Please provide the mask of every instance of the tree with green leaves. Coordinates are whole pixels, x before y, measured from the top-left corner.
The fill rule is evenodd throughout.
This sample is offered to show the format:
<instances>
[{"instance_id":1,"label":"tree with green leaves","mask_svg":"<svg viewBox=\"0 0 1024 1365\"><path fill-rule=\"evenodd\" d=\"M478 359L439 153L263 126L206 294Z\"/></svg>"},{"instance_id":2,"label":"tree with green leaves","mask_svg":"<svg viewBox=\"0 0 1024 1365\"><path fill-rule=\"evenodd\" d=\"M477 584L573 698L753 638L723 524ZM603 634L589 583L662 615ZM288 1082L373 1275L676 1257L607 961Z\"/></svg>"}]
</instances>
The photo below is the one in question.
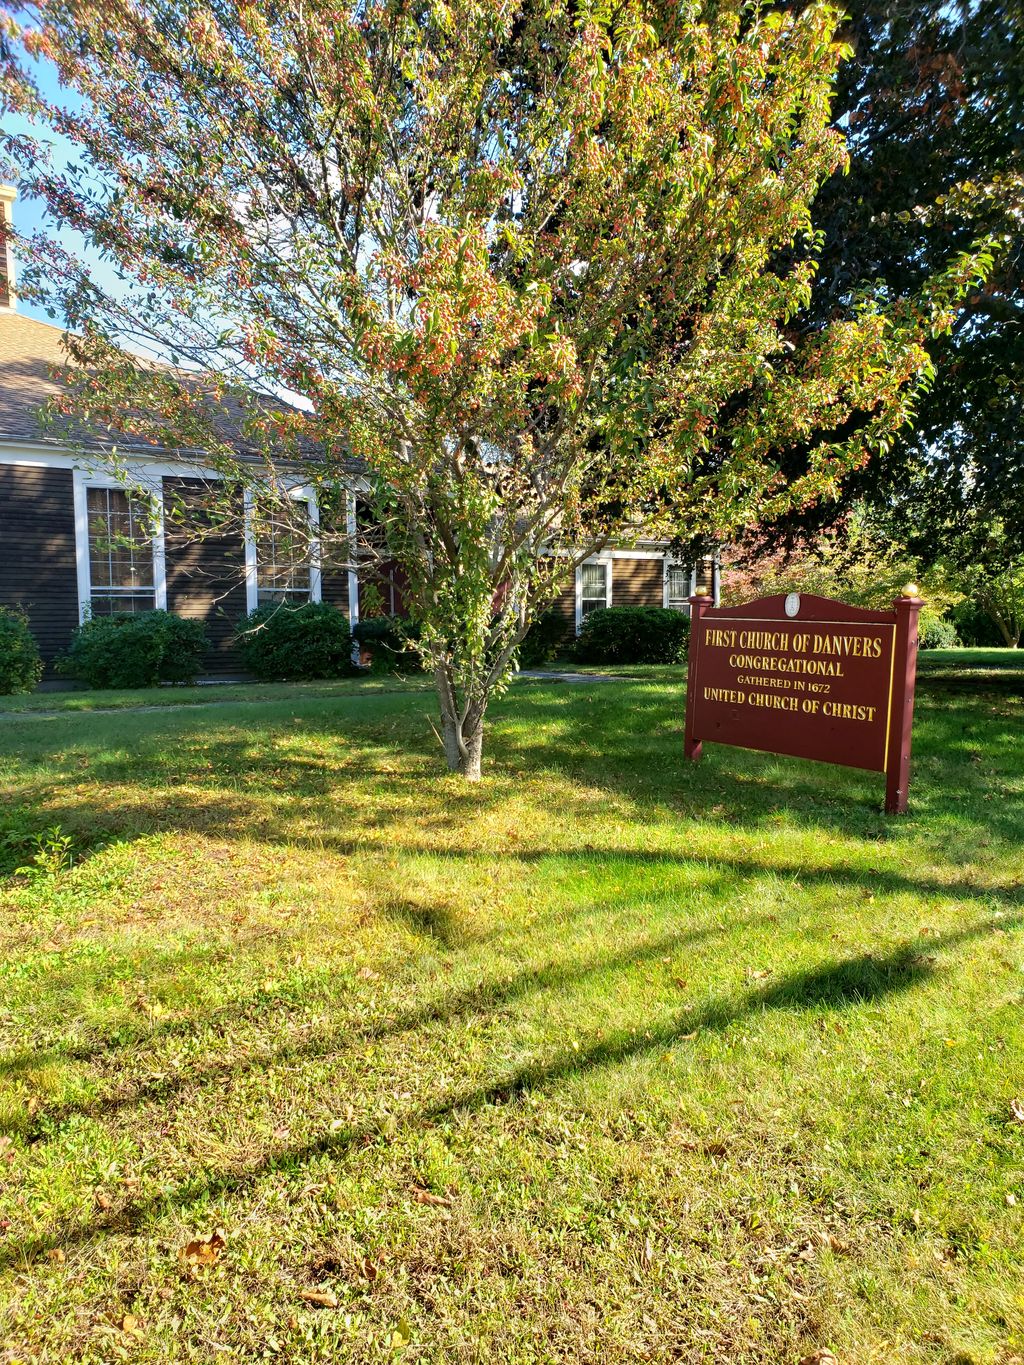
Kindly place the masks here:
<instances>
[{"instance_id":1,"label":"tree with green leaves","mask_svg":"<svg viewBox=\"0 0 1024 1365\"><path fill-rule=\"evenodd\" d=\"M994 626L999 641L1008 648L1018 648L1024 636L1024 548L1020 535L1010 530L1002 519L994 517L983 525L972 519L958 528L950 528L945 538L949 549L946 560L951 577L962 593Z\"/></svg>"},{"instance_id":2,"label":"tree with green leaves","mask_svg":"<svg viewBox=\"0 0 1024 1365\"><path fill-rule=\"evenodd\" d=\"M1007 534L995 538L1010 557L1024 535L1024 61L1024 9L1018 0L958 0L954 3L907 4L900 0L862 0L852 5L844 31L854 53L839 73L834 117L847 133L850 168L822 185L814 212L821 234L819 285L809 305L793 323L797 347L839 317L851 316L864 286L898 297L915 292L954 251L986 234L994 245L994 263L983 284L969 292L952 327L925 340L935 371L933 382L918 394L915 418L872 463L848 475L838 497L793 509L777 521L763 522L748 539L759 547L844 525L852 508L866 509L881 533L893 537L927 565L941 560L967 572L980 545L990 562L993 542L987 530L997 522Z\"/></svg>"},{"instance_id":3,"label":"tree with green leaves","mask_svg":"<svg viewBox=\"0 0 1024 1365\"><path fill-rule=\"evenodd\" d=\"M722 601L727 605L741 604L756 597L801 592L839 599L852 605L887 610L909 582L917 583L925 602L918 618L922 639L934 633L939 623L964 596L958 577L940 566L924 567L897 539L881 533L863 509L855 508L842 524L797 544L779 545L756 557L751 555L725 565L722 574Z\"/></svg>"},{"instance_id":4,"label":"tree with green leaves","mask_svg":"<svg viewBox=\"0 0 1024 1365\"><path fill-rule=\"evenodd\" d=\"M0 144L26 189L45 197L55 224L80 234L117 267L118 288L103 290L56 236L21 242L27 284L68 318L78 373L65 407L78 418L168 446L203 449L233 483L258 483L258 500L269 498L284 468L326 491L356 456L389 553L404 569L419 646L436 679L448 766L478 778L486 706L507 679L528 624L578 562L611 540L697 528L723 535L825 498L904 424L930 368L926 340L953 323L957 301L986 271L988 242L965 243L910 291L863 292L794 355L789 322L810 304L820 244L810 215L817 188L844 164L844 140L830 113L843 47L838 9L816 3L794 12L736 3L447 0L336 0L265 6L242 0L36 0L2 19L4 104L71 139L80 155L64 169L48 164L41 138L8 136ZM244 411L246 442L262 459L239 461L210 408L229 400ZM78 99L66 108L42 96L34 61L52 61ZM143 365L128 347L142 341L208 379ZM302 400L286 413L259 397L285 394Z\"/></svg>"}]
</instances>

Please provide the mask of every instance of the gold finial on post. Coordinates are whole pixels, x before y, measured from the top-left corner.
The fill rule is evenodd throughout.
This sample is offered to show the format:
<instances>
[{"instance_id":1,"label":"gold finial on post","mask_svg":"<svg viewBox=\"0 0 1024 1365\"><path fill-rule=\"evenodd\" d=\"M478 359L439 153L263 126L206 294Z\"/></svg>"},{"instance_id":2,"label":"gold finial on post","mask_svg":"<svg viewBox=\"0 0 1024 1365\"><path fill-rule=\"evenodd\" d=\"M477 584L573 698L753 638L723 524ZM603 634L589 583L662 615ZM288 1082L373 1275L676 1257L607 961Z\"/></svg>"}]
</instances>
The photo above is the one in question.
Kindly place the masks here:
<instances>
[{"instance_id":1,"label":"gold finial on post","mask_svg":"<svg viewBox=\"0 0 1024 1365\"><path fill-rule=\"evenodd\" d=\"M706 587L696 587L694 591L694 595L700 597L706 597L711 595L709 589Z\"/></svg>"},{"instance_id":2,"label":"gold finial on post","mask_svg":"<svg viewBox=\"0 0 1024 1365\"><path fill-rule=\"evenodd\" d=\"M914 583L906 583L901 590L901 596L905 598L916 598L920 596L918 585Z\"/></svg>"}]
</instances>

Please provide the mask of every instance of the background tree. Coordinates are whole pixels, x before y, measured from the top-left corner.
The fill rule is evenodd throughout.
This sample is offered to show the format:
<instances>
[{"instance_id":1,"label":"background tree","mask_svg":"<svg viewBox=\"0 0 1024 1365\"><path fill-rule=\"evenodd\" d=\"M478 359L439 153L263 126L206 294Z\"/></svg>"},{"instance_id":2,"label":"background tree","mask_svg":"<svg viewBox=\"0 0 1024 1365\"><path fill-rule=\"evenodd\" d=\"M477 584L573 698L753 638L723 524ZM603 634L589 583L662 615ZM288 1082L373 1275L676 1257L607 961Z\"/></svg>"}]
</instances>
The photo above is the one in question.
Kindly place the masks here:
<instances>
[{"instance_id":1,"label":"background tree","mask_svg":"<svg viewBox=\"0 0 1024 1365\"><path fill-rule=\"evenodd\" d=\"M853 508L842 523L786 545L779 545L725 564L722 573L722 598L725 605L735 605L759 597L797 591L835 598L859 606L886 610L908 582L918 584L925 602L920 614L920 640L925 647L955 645L958 637L948 613L964 599L966 585L960 575L942 565L925 565L890 535L882 534L862 507Z\"/></svg>"},{"instance_id":2,"label":"background tree","mask_svg":"<svg viewBox=\"0 0 1024 1365\"><path fill-rule=\"evenodd\" d=\"M1010 532L1001 518L996 517L982 526L975 520L969 520L958 528L949 528L944 541L950 548L948 559L952 578L962 592L984 615L995 629L995 639L984 642L1001 644L1009 648L1019 647L1024 633L1024 549L1019 533Z\"/></svg>"},{"instance_id":3,"label":"background tree","mask_svg":"<svg viewBox=\"0 0 1024 1365\"><path fill-rule=\"evenodd\" d=\"M982 287L971 291L951 330L925 342L936 369L934 383L919 396L914 424L901 430L884 453L845 480L840 495L752 529L747 541L757 548L843 525L852 507L866 508L882 534L897 538L918 560L969 570L980 547L990 571L1000 570L991 555L996 541L1010 557L1024 534L1024 197L1021 175L1024 165L1024 10L1017 0L964 0L953 4L862 3L851 4L846 32L854 54L840 72L833 116L847 131L849 174L835 176L821 188L814 214L822 235L819 288L794 325L797 343L837 317L849 316L865 281L897 296L915 291L955 248L963 248L984 230L997 245L995 265ZM987 531L997 522L1003 531L994 541Z\"/></svg>"},{"instance_id":4,"label":"background tree","mask_svg":"<svg viewBox=\"0 0 1024 1365\"><path fill-rule=\"evenodd\" d=\"M234 482L258 483L258 503L298 468L315 487L333 486L352 454L364 462L368 498L409 581L407 598L436 678L449 766L478 777L485 707L506 678L530 620L576 563L611 538L691 527L722 535L822 498L904 422L930 363L922 340L952 322L954 299L985 267L985 247L955 251L921 290L864 292L793 354L787 323L810 302L818 246L809 210L819 185L843 163L843 138L829 115L840 48L837 9L812 3L797 14L729 3L425 0L255 5L242 0L40 0L4 20L4 105L58 129L81 153L65 170L48 164L35 138L6 136L6 154L61 227L75 229L117 266L119 288L105 291L55 238L25 242L26 281L68 318L79 372L66 405L79 417L170 446L204 449ZM53 61L79 101L64 109L44 99L32 76L38 59ZM246 411L247 462L223 441L212 405L231 402ZM143 364L125 348L142 342L214 377L204 384ZM289 413L256 401L261 393L302 399Z\"/></svg>"}]
</instances>

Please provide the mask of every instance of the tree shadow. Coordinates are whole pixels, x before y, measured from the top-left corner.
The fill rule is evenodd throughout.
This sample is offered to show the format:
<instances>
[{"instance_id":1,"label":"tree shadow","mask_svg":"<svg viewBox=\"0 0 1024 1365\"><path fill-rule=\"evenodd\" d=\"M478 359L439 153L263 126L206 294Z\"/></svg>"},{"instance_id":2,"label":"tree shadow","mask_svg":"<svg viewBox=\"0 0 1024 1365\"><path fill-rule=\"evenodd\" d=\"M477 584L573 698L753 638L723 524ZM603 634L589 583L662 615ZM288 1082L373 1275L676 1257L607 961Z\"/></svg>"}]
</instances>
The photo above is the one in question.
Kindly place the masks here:
<instances>
[{"instance_id":1,"label":"tree shadow","mask_svg":"<svg viewBox=\"0 0 1024 1365\"><path fill-rule=\"evenodd\" d=\"M46 1046L40 1044L0 1056L0 1075L15 1076L57 1062L91 1062L139 1046L191 1035L200 1025L224 1031L236 1020L257 1023L269 1014L281 1015L286 1003L261 987L201 1014L131 1022L120 1020L111 1034L77 1042L61 1042ZM200 947L169 951L160 944L141 963L137 945L113 943L99 957L89 953L83 962L47 969L45 989L54 996L62 1020L74 1014L78 1001L108 979L145 981L149 988L174 981L179 971L202 960L214 967L229 954L233 967L245 966L251 957L245 944L218 944L212 953ZM449 952L461 952L468 946L484 943L503 932L501 927L486 935L469 940L457 916L447 904L433 910L426 900L419 901L414 922L399 896L386 894L373 910L407 929L438 942L433 928L446 924L449 943L439 944ZM571 910L559 906L557 916L560 933L572 934L574 925L619 906L618 888L605 895L580 900ZM699 886L710 903L730 896L737 884L726 872L702 867ZM672 932L667 941L682 943L726 932L726 926L718 923L709 930L684 928ZM647 910L674 905L679 890L673 885L653 893L644 892L644 905ZM757 925L758 916L742 916L732 921L729 928ZM256 936L252 961L261 960L262 936ZM325 985L332 981L335 969L324 966Z\"/></svg>"},{"instance_id":2,"label":"tree shadow","mask_svg":"<svg viewBox=\"0 0 1024 1365\"><path fill-rule=\"evenodd\" d=\"M884 840L899 838L919 817L932 822L974 823L981 832L1024 843L1024 815L1017 801L996 798L1001 778L1024 768L1024 724L1000 740L999 752L981 768L970 728L992 724L981 697L950 709L923 696L917 724L929 743L919 754L910 818L886 821L881 815L882 776L714 745L700 764L686 763L681 749L681 686L676 707L662 680L592 688L534 683L515 689L494 708L486 781L477 788L446 782L442 804L424 792L440 774L440 759L429 728L430 702L405 693L362 698L357 717L345 712L346 699L302 700L302 732L289 733L288 704L267 705L263 731L244 731L221 715L117 717L119 739L57 736L22 757L30 778L36 752L46 780L26 786L0 820L0 875L22 862L31 835L57 822L69 827L83 860L114 840L153 832L186 831L304 841L296 821L295 802L346 832L325 836L331 849L347 855L369 833L388 830L396 806L415 811L420 829L444 834L452 821L493 809L517 792L517 771L526 768L628 800L637 818L696 817L755 828L772 827L780 816L797 827ZM102 787L130 786L133 802L117 810L75 795L83 766ZM358 799L368 785L382 789L374 801ZM585 800L565 791L559 798L584 806ZM60 781L51 780L56 752Z\"/></svg>"},{"instance_id":3,"label":"tree shadow","mask_svg":"<svg viewBox=\"0 0 1024 1365\"><path fill-rule=\"evenodd\" d=\"M104 1117L149 1100L164 1101L198 1085L233 1078L287 1061L311 1060L337 1055L360 1044L378 1042L429 1026L447 1024L507 1007L529 996L580 984L591 978L657 959L666 953L726 936L758 923L758 917L747 915L722 924L676 930L612 953L594 956L586 960L555 960L445 994L372 1022L332 1024L275 1047L246 1052L243 1060L215 1061L178 1074L137 1079L113 1094L90 1100L40 1108L25 1123L0 1125L0 1130L31 1143L55 1138L61 1125L74 1116ZM195 1031L200 1024L223 1023L228 1012L221 1009L204 1022L193 1018L169 1024L158 1033L141 1034L100 1049L56 1050L42 1058L38 1053L0 1060L0 1072L22 1070L57 1060L91 1060L101 1052L108 1053L164 1037Z\"/></svg>"},{"instance_id":4,"label":"tree shadow","mask_svg":"<svg viewBox=\"0 0 1024 1365\"><path fill-rule=\"evenodd\" d=\"M912 764L911 812L907 819L896 823L881 816L885 776L772 754L709 744L700 763L686 762L682 752L682 720L686 686L680 678L676 710L666 704L664 679L634 682L623 706L623 692L613 687L587 694L585 689L538 688L512 696L496 714L501 717L513 708L516 725L514 748L533 762L626 795L643 806L660 802L688 813L711 809L726 823L765 824L781 809L792 824L832 832L889 836L918 817L963 820L970 813L987 832L1024 842L1024 815L1017 800L991 800L969 732L979 726L992 732L994 707L1007 704L1006 695L978 691L953 700L941 691L933 695L925 679L919 686L915 725L916 764ZM1008 778L1024 770L1024 718L1000 736L998 752L989 757ZM935 759L941 755L941 778L934 773Z\"/></svg>"},{"instance_id":5,"label":"tree shadow","mask_svg":"<svg viewBox=\"0 0 1024 1365\"><path fill-rule=\"evenodd\" d=\"M421 1129L453 1115L516 1102L524 1093L575 1080L594 1070L615 1066L664 1048L700 1043L702 1036L721 1032L741 1020L775 1011L847 1010L879 1003L917 987L937 975L931 959L920 956L918 943L906 942L885 955L866 954L797 971L768 986L752 989L733 998L712 1001L701 1009L677 1013L665 1021L595 1036L546 1060L531 1059L507 1069L480 1084L450 1089L433 1101L388 1114L386 1127L370 1120L332 1129L304 1143L282 1144L256 1159L228 1170L200 1172L177 1186L147 1197L126 1199L116 1210L7 1243L0 1251L0 1269L27 1264L54 1249L86 1245L112 1234L131 1234L155 1217L202 1202L246 1194L262 1180L279 1173L294 1173L319 1157L339 1159L380 1139L394 1141L396 1129ZM951 949L991 932L995 926L981 922L930 941L933 947Z\"/></svg>"}]
</instances>

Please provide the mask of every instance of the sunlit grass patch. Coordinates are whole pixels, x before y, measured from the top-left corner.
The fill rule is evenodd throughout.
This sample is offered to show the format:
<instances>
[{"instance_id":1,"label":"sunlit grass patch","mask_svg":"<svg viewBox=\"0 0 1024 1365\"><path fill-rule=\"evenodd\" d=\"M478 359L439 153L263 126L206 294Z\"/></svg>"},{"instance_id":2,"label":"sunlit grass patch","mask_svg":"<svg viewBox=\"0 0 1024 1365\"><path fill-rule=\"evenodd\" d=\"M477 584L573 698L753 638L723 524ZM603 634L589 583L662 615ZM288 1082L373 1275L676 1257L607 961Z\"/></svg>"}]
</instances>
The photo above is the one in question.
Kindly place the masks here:
<instances>
[{"instance_id":1,"label":"sunlit grass patch","mask_svg":"<svg viewBox=\"0 0 1024 1365\"><path fill-rule=\"evenodd\" d=\"M598 685L520 683L494 712L484 782L476 789L441 774L429 695L304 694L186 710L10 719L0 731L3 851L0 992L1 1349L23 1360L795 1361L828 1344L843 1361L1008 1361L1024 1350L1019 1274L1024 1130L1011 1105L1021 1095L1024 713L1011 690L921 688L911 815L883 818L880 777L713 747L699 768L682 762L680 682L660 672ZM30 876L14 874L34 833L59 829L70 858ZM179 1253L223 1230L205 1266Z\"/></svg>"}]
</instances>

